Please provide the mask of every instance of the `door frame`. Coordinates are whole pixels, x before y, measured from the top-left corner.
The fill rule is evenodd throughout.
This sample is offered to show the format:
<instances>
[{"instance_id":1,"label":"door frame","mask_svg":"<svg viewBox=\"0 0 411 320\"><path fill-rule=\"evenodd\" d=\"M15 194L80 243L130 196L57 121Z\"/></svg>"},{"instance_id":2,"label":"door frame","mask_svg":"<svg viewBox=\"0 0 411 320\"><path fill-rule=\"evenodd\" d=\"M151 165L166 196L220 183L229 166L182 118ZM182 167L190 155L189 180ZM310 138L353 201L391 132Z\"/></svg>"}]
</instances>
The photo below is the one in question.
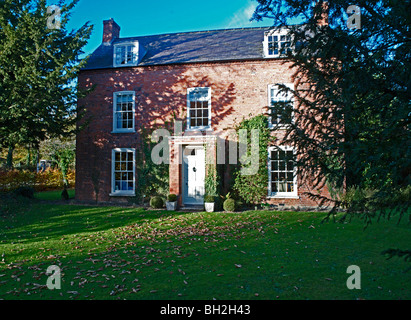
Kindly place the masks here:
<instances>
[{"instance_id":1,"label":"door frame","mask_svg":"<svg viewBox=\"0 0 411 320\"><path fill-rule=\"evenodd\" d=\"M185 169L188 164L185 161L185 153L187 149L200 149L204 150L204 146L200 144L187 144L189 145L184 145L182 149L182 165L181 169L182 179L181 178L182 184L182 204L185 205L202 205L204 202L205 189L203 194L202 196L203 200L197 202L187 201L188 187L188 176L187 179L187 185L184 183L186 182ZM205 186L205 177L206 171L205 173L206 168L205 163L205 152L204 155L204 188Z\"/></svg>"}]
</instances>

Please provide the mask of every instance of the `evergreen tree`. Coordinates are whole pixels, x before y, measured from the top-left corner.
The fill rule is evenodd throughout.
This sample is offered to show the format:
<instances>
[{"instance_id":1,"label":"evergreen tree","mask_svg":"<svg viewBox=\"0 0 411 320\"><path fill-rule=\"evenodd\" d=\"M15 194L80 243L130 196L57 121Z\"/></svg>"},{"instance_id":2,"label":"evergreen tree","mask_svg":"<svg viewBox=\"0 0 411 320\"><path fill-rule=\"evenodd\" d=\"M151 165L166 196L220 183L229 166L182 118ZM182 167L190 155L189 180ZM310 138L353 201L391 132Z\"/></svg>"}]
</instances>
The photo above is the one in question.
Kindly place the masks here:
<instances>
[{"instance_id":1,"label":"evergreen tree","mask_svg":"<svg viewBox=\"0 0 411 320\"><path fill-rule=\"evenodd\" d=\"M260 0L253 19L273 18L275 27L288 26L293 37L294 51L288 55L287 60L292 62L295 72L294 76L298 86L294 93L297 103L294 122L287 133L286 141L295 144L299 153L300 167L307 177L317 177L318 186L327 182L337 188L356 186L387 192L395 192L410 185L410 123L411 91L410 87L411 41L410 37L411 9L410 1L394 0L371 1L367 0L356 1L361 10L361 27L355 31L347 28L347 2L340 0L330 2L318 0L314 6L313 1L301 0L282 0L272 1ZM330 25L320 24L326 11ZM303 23L291 25L297 19Z\"/></svg>"},{"instance_id":2,"label":"evergreen tree","mask_svg":"<svg viewBox=\"0 0 411 320\"><path fill-rule=\"evenodd\" d=\"M0 146L13 150L15 145L36 145L47 137L71 135L77 119L82 115L81 109L76 106L77 96L85 93L77 91L75 80L81 67L86 63L79 58L91 34L92 28L87 22L77 30L67 31L67 24L71 11L78 1L73 1L67 4L62 0L57 5L60 9L60 19L47 12L46 0L3 0L0 5Z\"/></svg>"},{"instance_id":3,"label":"evergreen tree","mask_svg":"<svg viewBox=\"0 0 411 320\"><path fill-rule=\"evenodd\" d=\"M316 186L328 185L337 196L332 199L322 198L323 202L333 200L336 206L344 206L348 209L347 214L358 214L368 222L377 215L390 217L391 213L399 213L401 219L404 214L409 215L411 159L411 137L410 133L411 107L411 4L409 0L359 0L355 2L360 10L355 29L350 27L354 17L347 9L349 5L346 0L320 1L296 0L259 0L253 19L258 20L266 18L273 19L273 28L288 27L292 36L293 52L289 53L286 60L291 61L295 72L294 76L297 87L294 93L296 102L294 123L287 131L285 142L294 145L298 153L298 164L301 176L316 181ZM328 23L323 23L328 16ZM313 192L312 197L319 197Z\"/></svg>"}]
</instances>

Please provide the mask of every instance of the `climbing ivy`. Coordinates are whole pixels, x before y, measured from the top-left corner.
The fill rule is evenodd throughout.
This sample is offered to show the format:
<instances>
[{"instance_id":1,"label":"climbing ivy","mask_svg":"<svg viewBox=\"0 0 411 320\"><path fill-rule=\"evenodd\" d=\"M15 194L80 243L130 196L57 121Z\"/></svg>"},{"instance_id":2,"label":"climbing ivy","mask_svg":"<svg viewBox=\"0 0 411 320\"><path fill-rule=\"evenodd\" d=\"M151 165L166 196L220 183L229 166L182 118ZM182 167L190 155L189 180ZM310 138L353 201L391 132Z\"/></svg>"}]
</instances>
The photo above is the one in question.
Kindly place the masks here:
<instances>
[{"instance_id":1,"label":"climbing ivy","mask_svg":"<svg viewBox=\"0 0 411 320\"><path fill-rule=\"evenodd\" d=\"M169 190L169 165L164 163L158 164L154 163L151 158L151 153L153 145L151 134L146 129L141 129L141 140L137 149L136 147L136 187L135 196L129 201L137 203L141 203L149 200L151 196L161 196L166 198Z\"/></svg>"},{"instance_id":2,"label":"climbing ivy","mask_svg":"<svg viewBox=\"0 0 411 320\"><path fill-rule=\"evenodd\" d=\"M237 130L243 129L247 129L247 149L246 156L250 156L251 152L251 148L250 147L252 142L251 135L252 130L255 129L259 131L259 146L258 150L259 154L258 169L256 173L251 175L243 175L241 169L246 167L250 164L243 164L240 158L240 162L235 171L235 180L233 188L239 196L248 204L257 204L262 202L266 198L268 191L268 170L267 166L268 148L274 138L271 136L271 132L268 126L268 120L266 116L262 115L259 115L249 119L245 119L238 125Z\"/></svg>"},{"instance_id":3,"label":"climbing ivy","mask_svg":"<svg viewBox=\"0 0 411 320\"><path fill-rule=\"evenodd\" d=\"M206 156L205 171L205 195L214 196L214 197L218 197L220 192L220 175L216 164L207 162L207 156ZM207 149L209 149L210 145L205 144L204 146L205 154L207 155L208 154Z\"/></svg>"}]
</instances>

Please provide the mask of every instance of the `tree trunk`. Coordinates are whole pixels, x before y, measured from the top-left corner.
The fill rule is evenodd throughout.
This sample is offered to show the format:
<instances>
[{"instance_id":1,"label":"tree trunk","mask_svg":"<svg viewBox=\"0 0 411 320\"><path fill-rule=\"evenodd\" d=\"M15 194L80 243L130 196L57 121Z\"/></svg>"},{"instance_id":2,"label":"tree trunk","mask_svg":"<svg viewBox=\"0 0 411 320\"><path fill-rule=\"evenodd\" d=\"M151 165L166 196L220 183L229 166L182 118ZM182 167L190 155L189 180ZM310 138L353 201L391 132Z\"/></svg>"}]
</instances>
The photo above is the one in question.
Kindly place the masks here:
<instances>
[{"instance_id":1,"label":"tree trunk","mask_svg":"<svg viewBox=\"0 0 411 320\"><path fill-rule=\"evenodd\" d=\"M26 164L27 168L30 168L31 164L31 149L30 144L27 148L28 155L27 156L27 162Z\"/></svg>"},{"instance_id":2,"label":"tree trunk","mask_svg":"<svg viewBox=\"0 0 411 320\"><path fill-rule=\"evenodd\" d=\"M36 150L35 164L36 168L36 172L40 171L39 170L38 165L40 161L40 154L39 147L37 147Z\"/></svg>"},{"instance_id":3,"label":"tree trunk","mask_svg":"<svg viewBox=\"0 0 411 320\"><path fill-rule=\"evenodd\" d=\"M9 146L8 151L6 162L6 166L8 169L12 169L13 167L13 152L15 148L14 146Z\"/></svg>"}]
</instances>

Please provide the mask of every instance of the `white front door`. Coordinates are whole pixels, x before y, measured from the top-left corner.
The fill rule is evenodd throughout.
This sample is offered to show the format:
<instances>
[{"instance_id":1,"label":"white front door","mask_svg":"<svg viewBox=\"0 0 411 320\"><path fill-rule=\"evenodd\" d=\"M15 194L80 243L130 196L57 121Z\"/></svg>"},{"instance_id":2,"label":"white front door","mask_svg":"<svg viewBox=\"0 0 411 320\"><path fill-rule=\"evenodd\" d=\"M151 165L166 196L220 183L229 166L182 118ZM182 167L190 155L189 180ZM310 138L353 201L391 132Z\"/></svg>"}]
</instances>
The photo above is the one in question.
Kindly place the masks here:
<instances>
[{"instance_id":1,"label":"white front door","mask_svg":"<svg viewBox=\"0 0 411 320\"><path fill-rule=\"evenodd\" d=\"M205 180L205 154L203 146L188 146L184 148L183 159L183 191L183 200L184 204L192 204L194 205L203 204L204 200L204 194L205 190L204 186Z\"/></svg>"}]
</instances>

